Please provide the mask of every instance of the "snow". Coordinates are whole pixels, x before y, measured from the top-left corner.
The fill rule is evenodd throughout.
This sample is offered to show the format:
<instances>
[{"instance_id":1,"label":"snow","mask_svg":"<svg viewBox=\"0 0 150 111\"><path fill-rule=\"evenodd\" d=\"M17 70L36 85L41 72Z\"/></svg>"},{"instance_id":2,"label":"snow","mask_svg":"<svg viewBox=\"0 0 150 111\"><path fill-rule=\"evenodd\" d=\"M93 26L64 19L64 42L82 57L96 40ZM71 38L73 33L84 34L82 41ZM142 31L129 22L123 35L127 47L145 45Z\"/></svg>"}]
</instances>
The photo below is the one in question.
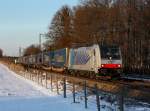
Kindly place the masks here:
<instances>
[{"instance_id":1,"label":"snow","mask_svg":"<svg viewBox=\"0 0 150 111\"><path fill-rule=\"evenodd\" d=\"M81 99L81 95L84 94L81 92L83 94L78 93L79 94L75 95L80 97L75 100L80 102L78 103L73 103L73 100L71 92L67 91L68 92L67 97L65 100L62 95L63 94L57 95L57 93L55 92L51 92L50 89L47 89L30 80L28 80L11 71L5 66L1 64L0 65L0 111L97 111L96 103L95 99L97 98L94 96L89 96L88 99L88 107L86 110L84 107L84 99ZM108 96L104 96L105 99L101 100L100 99L101 107L101 111L118 111L117 108L116 101L112 104L106 101L107 97ZM130 105L130 104L125 106L125 111L150 111L150 108L145 105L144 106L136 105ZM112 96L111 96L112 98L114 97ZM102 93L101 96L102 98Z\"/></svg>"},{"instance_id":2,"label":"snow","mask_svg":"<svg viewBox=\"0 0 150 111\"><path fill-rule=\"evenodd\" d=\"M71 100L65 99L61 96L56 94L45 88L40 86L37 84L29 80L25 80L23 77L19 76L11 71L5 66L1 64L0 65L0 111L91 111L93 110L83 108L83 105L79 104L73 104Z\"/></svg>"},{"instance_id":3,"label":"snow","mask_svg":"<svg viewBox=\"0 0 150 111\"><path fill-rule=\"evenodd\" d=\"M37 90L29 84L24 81L23 81L18 78L17 78L13 75L12 74L9 70L4 67L5 66L0 65L0 72L1 70L0 75L0 97L3 96L10 96L8 97L13 96L45 96L38 90Z\"/></svg>"},{"instance_id":4,"label":"snow","mask_svg":"<svg viewBox=\"0 0 150 111\"><path fill-rule=\"evenodd\" d=\"M14 98L9 98L1 99L0 102L0 111L61 111L59 110L64 111L85 111L84 107L82 107L76 104L70 104L67 100L60 97L41 97L33 98L35 97L25 98L16 97ZM88 111L90 110L85 110Z\"/></svg>"}]
</instances>

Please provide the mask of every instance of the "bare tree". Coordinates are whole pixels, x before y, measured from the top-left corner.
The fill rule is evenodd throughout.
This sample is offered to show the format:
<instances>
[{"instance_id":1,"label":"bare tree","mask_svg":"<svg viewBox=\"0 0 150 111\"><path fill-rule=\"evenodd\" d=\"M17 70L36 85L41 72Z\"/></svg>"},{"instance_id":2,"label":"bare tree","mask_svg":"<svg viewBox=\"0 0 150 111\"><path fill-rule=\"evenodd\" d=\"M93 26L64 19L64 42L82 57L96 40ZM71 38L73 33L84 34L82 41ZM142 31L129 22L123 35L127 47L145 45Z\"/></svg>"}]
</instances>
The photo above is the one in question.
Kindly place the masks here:
<instances>
[{"instance_id":1,"label":"bare tree","mask_svg":"<svg viewBox=\"0 0 150 111\"><path fill-rule=\"evenodd\" d=\"M53 42L53 47L58 48L71 47L71 43L86 44L102 43L113 44L118 44L121 46L123 57L123 61L124 67L126 71L141 71L146 69L150 71L150 34L150 0L81 0L81 3L72 10L67 6L62 7L55 15L50 26L49 31L49 37Z\"/></svg>"},{"instance_id":2,"label":"bare tree","mask_svg":"<svg viewBox=\"0 0 150 111\"><path fill-rule=\"evenodd\" d=\"M50 26L49 31L49 37L53 40L56 47L59 48L70 46L71 42L71 36L72 30L71 21L72 17L72 13L71 9L67 6L63 6L55 15Z\"/></svg>"},{"instance_id":3,"label":"bare tree","mask_svg":"<svg viewBox=\"0 0 150 111\"><path fill-rule=\"evenodd\" d=\"M24 52L24 56L37 54L41 52L40 48L39 47L35 45L30 45L32 46L27 47Z\"/></svg>"}]
</instances>

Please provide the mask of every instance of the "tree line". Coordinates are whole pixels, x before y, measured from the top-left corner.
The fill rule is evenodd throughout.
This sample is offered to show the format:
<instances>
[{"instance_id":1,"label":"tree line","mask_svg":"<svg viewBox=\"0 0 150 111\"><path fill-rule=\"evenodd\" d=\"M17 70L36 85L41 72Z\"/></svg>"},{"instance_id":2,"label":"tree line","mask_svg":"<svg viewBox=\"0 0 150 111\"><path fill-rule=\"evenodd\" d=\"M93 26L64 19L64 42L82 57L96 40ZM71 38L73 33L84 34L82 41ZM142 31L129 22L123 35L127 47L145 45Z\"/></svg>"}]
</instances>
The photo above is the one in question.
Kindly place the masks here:
<instances>
[{"instance_id":1,"label":"tree line","mask_svg":"<svg viewBox=\"0 0 150 111\"><path fill-rule=\"evenodd\" d=\"M72 8L68 6L64 6L59 10L55 14L49 26L48 36L48 40L45 45L47 50L52 50L67 47L79 46L89 44L93 44L97 43L102 44L118 44L121 48L123 59L124 71L129 72L136 72L141 71L145 73L150 73L150 0L80 0L80 4Z\"/></svg>"}]
</instances>

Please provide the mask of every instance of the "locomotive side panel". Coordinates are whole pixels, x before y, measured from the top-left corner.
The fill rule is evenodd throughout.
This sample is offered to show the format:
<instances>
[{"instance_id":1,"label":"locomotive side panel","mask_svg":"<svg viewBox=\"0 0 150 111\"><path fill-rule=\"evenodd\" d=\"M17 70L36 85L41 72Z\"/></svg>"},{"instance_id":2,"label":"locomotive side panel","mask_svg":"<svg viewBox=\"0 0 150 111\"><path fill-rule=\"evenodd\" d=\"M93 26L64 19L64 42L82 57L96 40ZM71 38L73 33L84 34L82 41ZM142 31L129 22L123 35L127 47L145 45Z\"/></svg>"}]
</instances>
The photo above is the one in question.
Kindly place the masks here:
<instances>
[{"instance_id":1,"label":"locomotive side panel","mask_svg":"<svg viewBox=\"0 0 150 111\"><path fill-rule=\"evenodd\" d=\"M32 64L35 65L36 65L36 55L32 55Z\"/></svg>"},{"instance_id":2,"label":"locomotive side panel","mask_svg":"<svg viewBox=\"0 0 150 111\"><path fill-rule=\"evenodd\" d=\"M43 55L43 64L46 66L51 67L52 66L52 62L54 57L54 52L53 51L49 52L51 51L47 52L44 52Z\"/></svg>"},{"instance_id":3,"label":"locomotive side panel","mask_svg":"<svg viewBox=\"0 0 150 111\"><path fill-rule=\"evenodd\" d=\"M42 65L43 63L43 53L38 53L40 54L37 54L36 58L36 62L38 65Z\"/></svg>"},{"instance_id":4,"label":"locomotive side panel","mask_svg":"<svg viewBox=\"0 0 150 111\"><path fill-rule=\"evenodd\" d=\"M68 62L67 64L68 60L67 57L68 59L68 49L66 48L64 49L62 49L54 51L54 56L52 58L52 66L56 68L65 68L69 66L67 66Z\"/></svg>"},{"instance_id":5,"label":"locomotive side panel","mask_svg":"<svg viewBox=\"0 0 150 111\"><path fill-rule=\"evenodd\" d=\"M43 55L43 64L44 66L48 66L49 64L50 59L48 55L48 52L44 52Z\"/></svg>"},{"instance_id":6,"label":"locomotive side panel","mask_svg":"<svg viewBox=\"0 0 150 111\"><path fill-rule=\"evenodd\" d=\"M97 64L101 63L100 62L100 59L95 59L98 58L99 54L98 53L98 49L99 51L98 47L95 46L97 45L94 45L90 47L83 47L75 49L71 49L70 52L69 62L69 66L68 69L78 70L87 71L91 71L95 72L97 69Z\"/></svg>"}]
</instances>

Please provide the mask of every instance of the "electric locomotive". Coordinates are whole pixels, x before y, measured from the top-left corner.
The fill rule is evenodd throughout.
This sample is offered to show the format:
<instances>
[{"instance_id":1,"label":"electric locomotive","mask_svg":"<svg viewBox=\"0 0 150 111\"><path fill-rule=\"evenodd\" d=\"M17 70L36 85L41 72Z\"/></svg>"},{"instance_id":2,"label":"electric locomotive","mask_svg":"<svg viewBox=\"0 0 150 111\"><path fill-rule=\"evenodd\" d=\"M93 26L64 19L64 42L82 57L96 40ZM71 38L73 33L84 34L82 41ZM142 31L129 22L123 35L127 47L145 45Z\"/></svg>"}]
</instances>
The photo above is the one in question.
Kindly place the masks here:
<instances>
[{"instance_id":1,"label":"electric locomotive","mask_svg":"<svg viewBox=\"0 0 150 111\"><path fill-rule=\"evenodd\" d=\"M73 49L70 49L69 64L68 69L70 73L76 73L81 74L88 77L92 78L103 76L106 78L106 76L111 78L112 77L116 76L119 77L121 72L122 64L121 52L119 47L117 46L115 46L103 45L96 44L88 47L81 47Z\"/></svg>"}]
</instances>

